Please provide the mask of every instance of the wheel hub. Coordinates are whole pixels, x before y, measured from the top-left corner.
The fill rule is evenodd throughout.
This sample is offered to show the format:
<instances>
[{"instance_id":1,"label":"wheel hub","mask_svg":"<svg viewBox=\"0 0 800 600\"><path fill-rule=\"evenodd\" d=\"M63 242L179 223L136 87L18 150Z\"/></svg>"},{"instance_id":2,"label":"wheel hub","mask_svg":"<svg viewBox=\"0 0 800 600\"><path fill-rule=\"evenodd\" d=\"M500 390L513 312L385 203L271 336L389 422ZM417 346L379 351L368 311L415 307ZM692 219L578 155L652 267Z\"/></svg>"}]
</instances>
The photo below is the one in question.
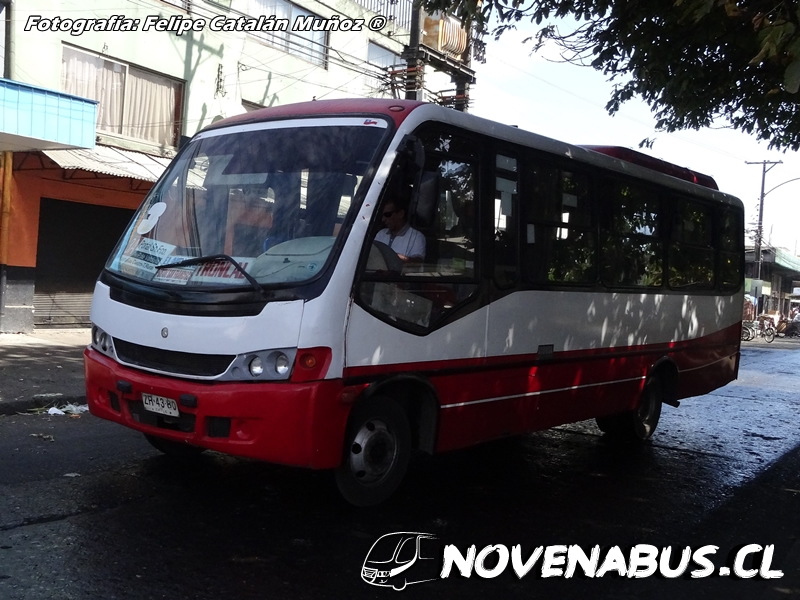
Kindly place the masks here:
<instances>
[{"instance_id":1,"label":"wheel hub","mask_svg":"<svg viewBox=\"0 0 800 600\"><path fill-rule=\"evenodd\" d=\"M397 457L397 443L394 436L383 421L372 419L363 424L354 439L350 449L349 458L349 464L354 476L362 483L369 484L380 481L391 469Z\"/></svg>"}]
</instances>

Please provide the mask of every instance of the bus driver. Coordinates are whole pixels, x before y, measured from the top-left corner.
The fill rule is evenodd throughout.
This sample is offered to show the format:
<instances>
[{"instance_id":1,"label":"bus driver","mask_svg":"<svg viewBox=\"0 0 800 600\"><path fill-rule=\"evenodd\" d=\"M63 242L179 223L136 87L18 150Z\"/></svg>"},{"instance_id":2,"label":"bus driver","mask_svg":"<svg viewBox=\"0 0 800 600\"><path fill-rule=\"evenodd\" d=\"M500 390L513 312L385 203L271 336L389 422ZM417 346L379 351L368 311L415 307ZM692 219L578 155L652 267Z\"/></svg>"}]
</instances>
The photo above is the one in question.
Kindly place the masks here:
<instances>
[{"instance_id":1,"label":"bus driver","mask_svg":"<svg viewBox=\"0 0 800 600\"><path fill-rule=\"evenodd\" d=\"M426 240L423 234L409 225L407 221L407 210L390 199L384 206L381 218L385 227L376 234L375 241L388 245L404 263L419 263L423 261L426 249Z\"/></svg>"}]
</instances>

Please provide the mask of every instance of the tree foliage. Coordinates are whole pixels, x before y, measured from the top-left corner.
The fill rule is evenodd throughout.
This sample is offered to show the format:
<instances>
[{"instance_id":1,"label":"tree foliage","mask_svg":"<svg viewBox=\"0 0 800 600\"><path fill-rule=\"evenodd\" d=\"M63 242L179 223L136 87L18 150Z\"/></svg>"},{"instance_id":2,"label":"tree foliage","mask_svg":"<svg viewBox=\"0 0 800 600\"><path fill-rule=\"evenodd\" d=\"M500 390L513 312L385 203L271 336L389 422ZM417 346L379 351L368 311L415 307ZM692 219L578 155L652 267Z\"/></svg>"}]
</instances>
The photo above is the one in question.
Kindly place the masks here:
<instances>
[{"instance_id":1,"label":"tree foliage","mask_svg":"<svg viewBox=\"0 0 800 600\"><path fill-rule=\"evenodd\" d=\"M771 148L798 150L800 146L800 118L798 111L800 80L800 0L482 0L422 0L422 5L428 12L440 11L451 13L479 32L499 36L508 29L529 21L539 27L532 39L539 47L549 39L558 42L567 61L590 66L604 73L616 84L606 107L613 115L625 101L637 96L646 102L655 113L658 129L668 131L695 129L721 121L769 142ZM563 16L578 24L565 33L553 24Z\"/></svg>"}]
</instances>

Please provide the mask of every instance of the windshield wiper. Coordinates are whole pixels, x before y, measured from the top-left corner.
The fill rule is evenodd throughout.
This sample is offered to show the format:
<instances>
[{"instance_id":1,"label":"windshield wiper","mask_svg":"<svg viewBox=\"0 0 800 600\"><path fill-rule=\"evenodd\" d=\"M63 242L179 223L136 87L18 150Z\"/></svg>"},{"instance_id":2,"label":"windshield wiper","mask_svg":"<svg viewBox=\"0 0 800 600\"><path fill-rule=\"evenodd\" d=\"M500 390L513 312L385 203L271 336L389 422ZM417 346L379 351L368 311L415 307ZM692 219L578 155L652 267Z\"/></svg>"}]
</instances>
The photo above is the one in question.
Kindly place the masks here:
<instances>
[{"instance_id":1,"label":"windshield wiper","mask_svg":"<svg viewBox=\"0 0 800 600\"><path fill-rule=\"evenodd\" d=\"M258 293L265 299L268 297L264 289L255 278L246 271L235 259L228 255L224 254L211 255L191 258L181 261L175 263L165 264L155 266L155 269L170 268L174 268L197 265L205 263L223 260L232 264L247 280Z\"/></svg>"}]
</instances>

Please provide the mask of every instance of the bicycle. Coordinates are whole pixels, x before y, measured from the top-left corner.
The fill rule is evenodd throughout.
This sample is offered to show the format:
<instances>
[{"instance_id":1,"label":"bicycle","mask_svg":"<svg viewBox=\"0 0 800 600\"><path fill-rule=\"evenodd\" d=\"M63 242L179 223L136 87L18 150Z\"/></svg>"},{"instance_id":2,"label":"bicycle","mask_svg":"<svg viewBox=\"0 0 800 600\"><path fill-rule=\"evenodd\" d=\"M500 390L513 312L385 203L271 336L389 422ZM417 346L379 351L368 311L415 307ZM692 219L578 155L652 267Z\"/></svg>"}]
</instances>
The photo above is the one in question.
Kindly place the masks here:
<instances>
[{"instance_id":1,"label":"bicycle","mask_svg":"<svg viewBox=\"0 0 800 600\"><path fill-rule=\"evenodd\" d=\"M776 333L775 329L771 324L760 319L758 322L754 321L743 321L742 324L741 341L751 341L757 337L763 337L767 343L771 343L774 341Z\"/></svg>"}]
</instances>

